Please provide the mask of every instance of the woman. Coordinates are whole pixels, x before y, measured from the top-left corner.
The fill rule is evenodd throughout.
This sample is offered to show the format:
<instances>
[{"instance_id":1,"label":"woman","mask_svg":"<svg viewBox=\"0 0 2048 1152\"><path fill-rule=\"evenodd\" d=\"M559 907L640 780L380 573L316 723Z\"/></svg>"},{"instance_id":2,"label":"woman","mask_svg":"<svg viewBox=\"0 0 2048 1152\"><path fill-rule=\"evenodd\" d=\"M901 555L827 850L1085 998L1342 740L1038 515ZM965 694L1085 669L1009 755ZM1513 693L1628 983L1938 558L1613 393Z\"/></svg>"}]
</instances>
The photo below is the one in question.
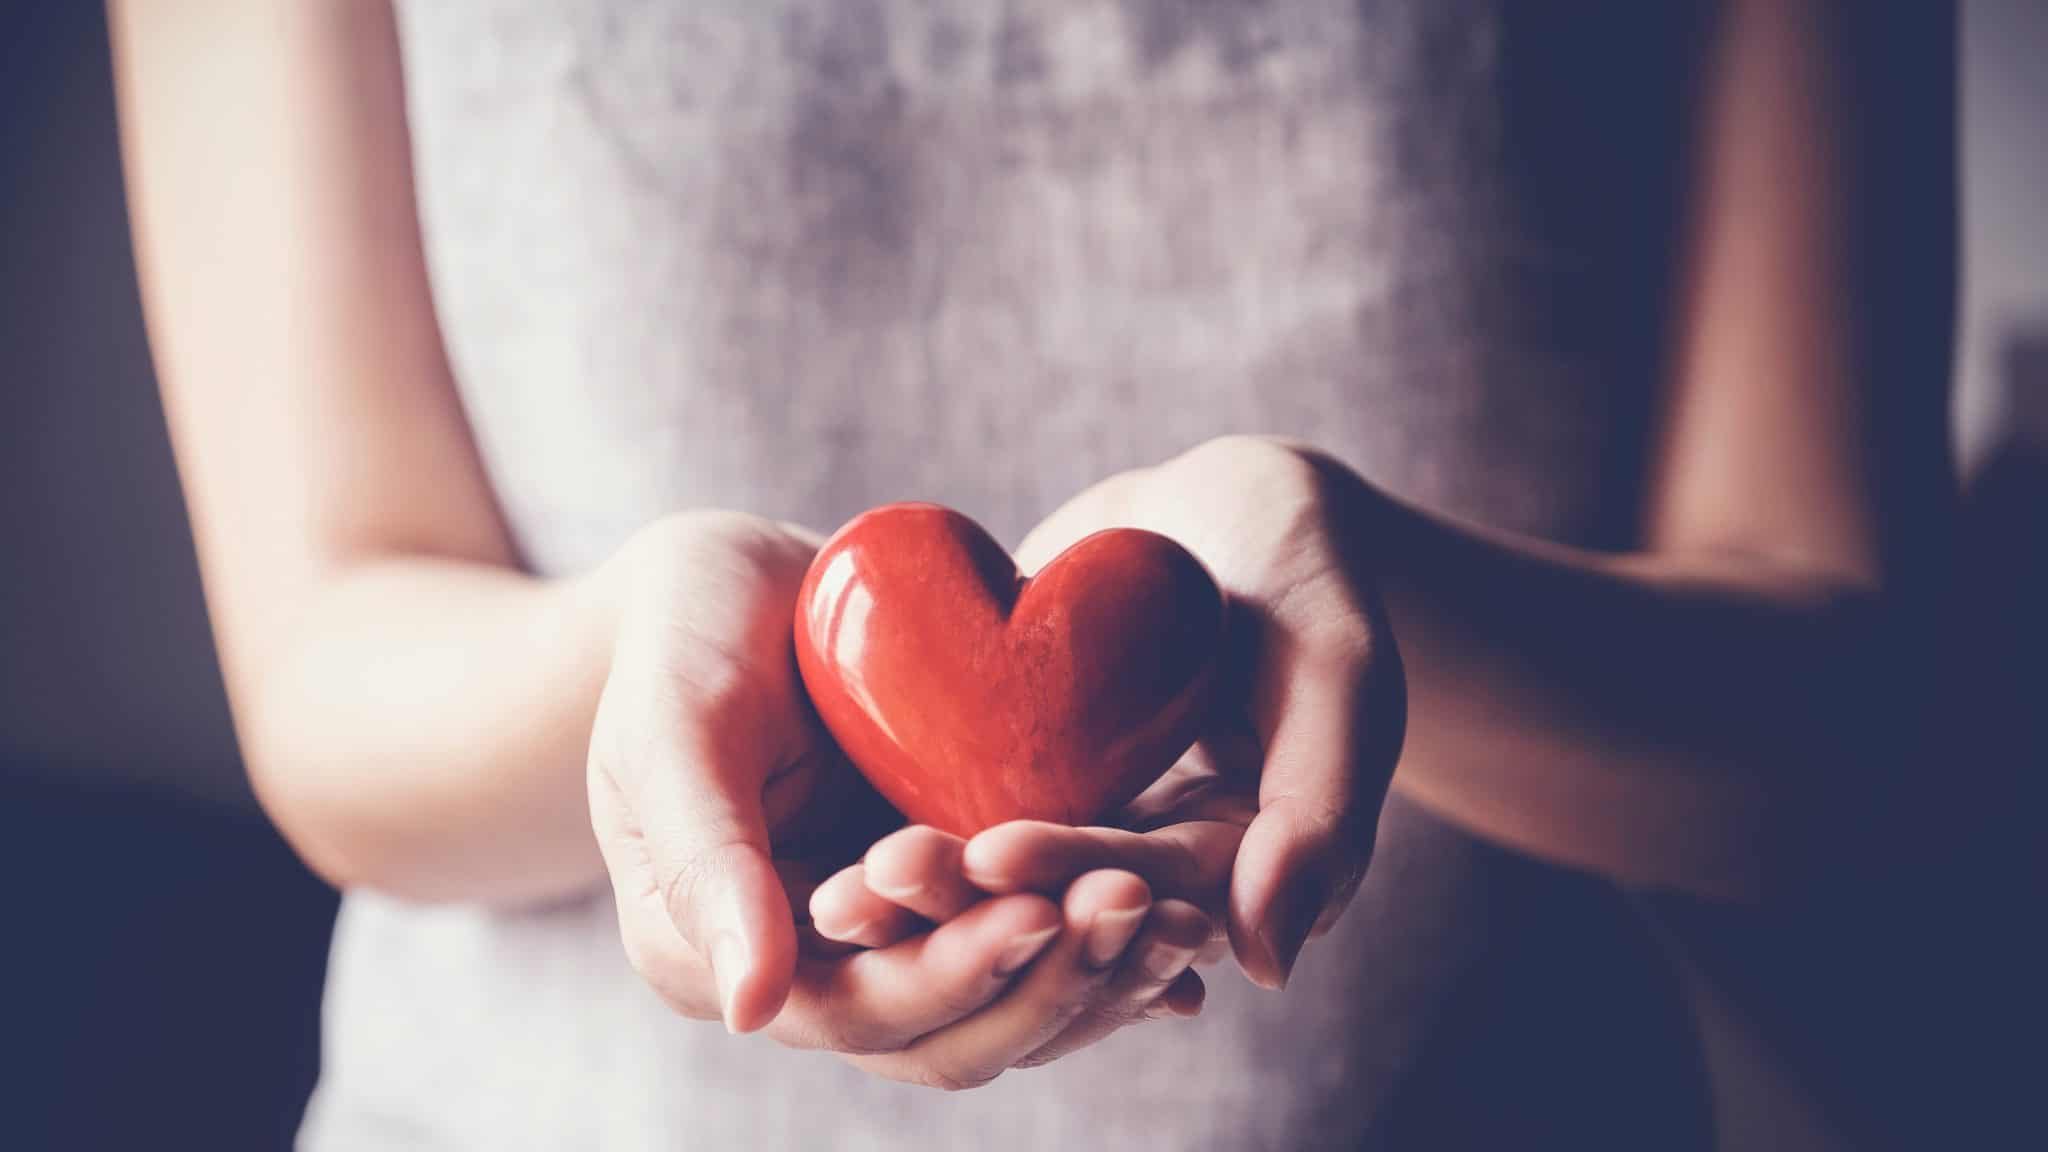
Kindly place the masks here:
<instances>
[{"instance_id":1,"label":"woman","mask_svg":"<svg viewBox=\"0 0 2048 1152\"><path fill-rule=\"evenodd\" d=\"M1663 902L1771 910L1795 899L1818 814L1846 811L1844 768L1911 717L1879 692L1904 651L1874 645L1884 616L1912 593L1910 557L1945 481L1939 413L1940 356L1878 324L1899 303L1866 236L1923 207L1941 136L1910 122L1865 137L1854 20L1761 0L1698 13L1615 6L1572 16L1495 4L778 3L718 5L118 4L114 25L131 196L148 314L239 731L258 795L307 861L350 892L334 944L324 1076L301 1139L305 1147L1243 1147L1700 1145L1709 1129L1706 1060L1724 1056L1688 933L1644 914ZM1230 592L1239 625L1213 738L1117 829L998 828L971 842L862 817L789 667L794 591L819 535L867 505L936 498L978 517L1033 565L1098 526L1153 526L1194 549ZM1823 838L1848 873L1869 863L1833 820ZM1219 936L1245 976L1191 966ZM1938 259L1911 298L1944 302ZM1833 1122L1794 1102L1816 1142Z\"/></svg>"}]
</instances>

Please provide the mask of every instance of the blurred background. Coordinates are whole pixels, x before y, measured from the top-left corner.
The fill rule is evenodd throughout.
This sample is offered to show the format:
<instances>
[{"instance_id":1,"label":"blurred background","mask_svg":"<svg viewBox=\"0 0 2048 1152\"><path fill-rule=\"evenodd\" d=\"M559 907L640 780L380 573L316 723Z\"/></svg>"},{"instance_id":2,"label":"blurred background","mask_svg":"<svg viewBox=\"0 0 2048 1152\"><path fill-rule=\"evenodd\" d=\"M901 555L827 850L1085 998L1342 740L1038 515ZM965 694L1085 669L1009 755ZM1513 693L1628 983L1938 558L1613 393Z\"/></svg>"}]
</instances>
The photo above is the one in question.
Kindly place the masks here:
<instances>
[{"instance_id":1,"label":"blurred background","mask_svg":"<svg viewBox=\"0 0 2048 1152\"><path fill-rule=\"evenodd\" d=\"M0 1147L284 1147L316 1071L319 995L335 896L300 867L263 821L238 764L141 322L124 205L103 14L97 3L4 3L0 25L0 675L0 969L10 1010L1 1032ZM2048 757L2048 634L2038 602L2048 589L2048 2L1973 0L1962 5L1961 180L1963 275L1954 405L1966 489L1965 564L1950 628L1956 767L1992 814L1938 846L1952 874L2020 872L2039 862L2031 817ZM1994 984L1913 990L1986 1015L1979 1045L1943 1058L1959 1072L1954 1107L1999 1108L2027 1081L2012 1045L2039 1042ZM1941 924L1900 929L1948 932L1955 973L2019 970L2018 960L1993 953L2041 908L2027 889L1965 883Z\"/></svg>"}]
</instances>

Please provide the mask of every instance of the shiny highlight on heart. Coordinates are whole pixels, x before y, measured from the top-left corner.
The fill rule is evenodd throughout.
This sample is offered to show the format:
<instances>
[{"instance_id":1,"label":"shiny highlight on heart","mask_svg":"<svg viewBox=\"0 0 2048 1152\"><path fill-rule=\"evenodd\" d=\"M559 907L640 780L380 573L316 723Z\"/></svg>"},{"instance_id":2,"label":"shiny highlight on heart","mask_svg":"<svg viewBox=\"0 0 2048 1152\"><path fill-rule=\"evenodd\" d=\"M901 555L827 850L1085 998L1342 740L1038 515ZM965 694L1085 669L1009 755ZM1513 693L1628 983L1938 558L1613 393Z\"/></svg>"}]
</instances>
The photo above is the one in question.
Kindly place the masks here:
<instances>
[{"instance_id":1,"label":"shiny highlight on heart","mask_svg":"<svg viewBox=\"0 0 2048 1152\"><path fill-rule=\"evenodd\" d=\"M1086 824L1125 803L1173 765L1199 734L1224 626L1224 597L1198 560L1167 537L1130 528L1101 531L1076 543L1028 580L989 533L960 513L928 504L895 504L872 510L847 523L820 551L807 574L797 606L796 653L805 687L831 735L878 791L910 819L964 835L1005 820L1027 818Z\"/></svg>"}]
</instances>

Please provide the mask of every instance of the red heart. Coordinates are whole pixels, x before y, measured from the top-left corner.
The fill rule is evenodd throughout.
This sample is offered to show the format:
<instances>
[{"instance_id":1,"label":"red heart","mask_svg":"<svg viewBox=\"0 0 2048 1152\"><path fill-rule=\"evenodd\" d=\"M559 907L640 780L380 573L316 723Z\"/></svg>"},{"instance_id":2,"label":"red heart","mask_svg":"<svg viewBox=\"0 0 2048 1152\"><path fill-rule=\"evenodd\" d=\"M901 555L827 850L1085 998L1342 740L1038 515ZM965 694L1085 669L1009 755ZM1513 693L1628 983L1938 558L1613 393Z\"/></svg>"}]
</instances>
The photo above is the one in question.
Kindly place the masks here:
<instances>
[{"instance_id":1,"label":"red heart","mask_svg":"<svg viewBox=\"0 0 2048 1152\"><path fill-rule=\"evenodd\" d=\"M818 553L807 574L796 609L796 651L803 681L830 734L880 793L912 820L965 836L1004 820L1029 818L1084 824L1127 802L1173 764L1195 739L1223 630L1223 596L1200 562L1166 536L1119 528L1083 538L1028 580L988 532L958 512L928 504L896 504L869 511L846 524Z\"/></svg>"}]
</instances>

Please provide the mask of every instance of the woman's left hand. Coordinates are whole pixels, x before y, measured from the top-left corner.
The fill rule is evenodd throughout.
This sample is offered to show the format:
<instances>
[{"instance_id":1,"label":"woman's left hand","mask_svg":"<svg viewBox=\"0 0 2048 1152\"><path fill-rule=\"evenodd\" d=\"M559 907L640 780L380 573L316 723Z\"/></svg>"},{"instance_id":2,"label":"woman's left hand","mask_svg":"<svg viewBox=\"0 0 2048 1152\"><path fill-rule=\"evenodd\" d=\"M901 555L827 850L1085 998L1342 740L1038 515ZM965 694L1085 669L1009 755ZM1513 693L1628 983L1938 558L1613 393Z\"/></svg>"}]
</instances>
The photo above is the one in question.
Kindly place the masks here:
<instances>
[{"instance_id":1,"label":"woman's left hand","mask_svg":"<svg viewBox=\"0 0 2048 1152\"><path fill-rule=\"evenodd\" d=\"M1306 939L1341 914L1370 857L1378 816L1402 743L1406 709L1403 670L1370 574L1374 491L1332 460L1291 444L1255 437L1229 437L1208 443L1160 466L1117 475L1081 493L1041 524L1018 549L1019 566L1029 573L1087 534L1114 526L1150 529L1179 541L1205 563L1231 600L1231 624L1212 722L1198 746L1107 827L1075 828L1022 820L992 828L965 842L928 828L908 829L875 846L867 860L821 886L811 904L820 932L874 947L933 917L928 894L937 889L961 907L976 894L1061 891L1075 878L1097 868L1120 868L1140 874L1158 897L1186 900L1216 915L1246 975L1266 987L1283 987ZM1046 1047L1047 1058L1094 1040L1142 1012L1110 1004Z\"/></svg>"}]
</instances>

